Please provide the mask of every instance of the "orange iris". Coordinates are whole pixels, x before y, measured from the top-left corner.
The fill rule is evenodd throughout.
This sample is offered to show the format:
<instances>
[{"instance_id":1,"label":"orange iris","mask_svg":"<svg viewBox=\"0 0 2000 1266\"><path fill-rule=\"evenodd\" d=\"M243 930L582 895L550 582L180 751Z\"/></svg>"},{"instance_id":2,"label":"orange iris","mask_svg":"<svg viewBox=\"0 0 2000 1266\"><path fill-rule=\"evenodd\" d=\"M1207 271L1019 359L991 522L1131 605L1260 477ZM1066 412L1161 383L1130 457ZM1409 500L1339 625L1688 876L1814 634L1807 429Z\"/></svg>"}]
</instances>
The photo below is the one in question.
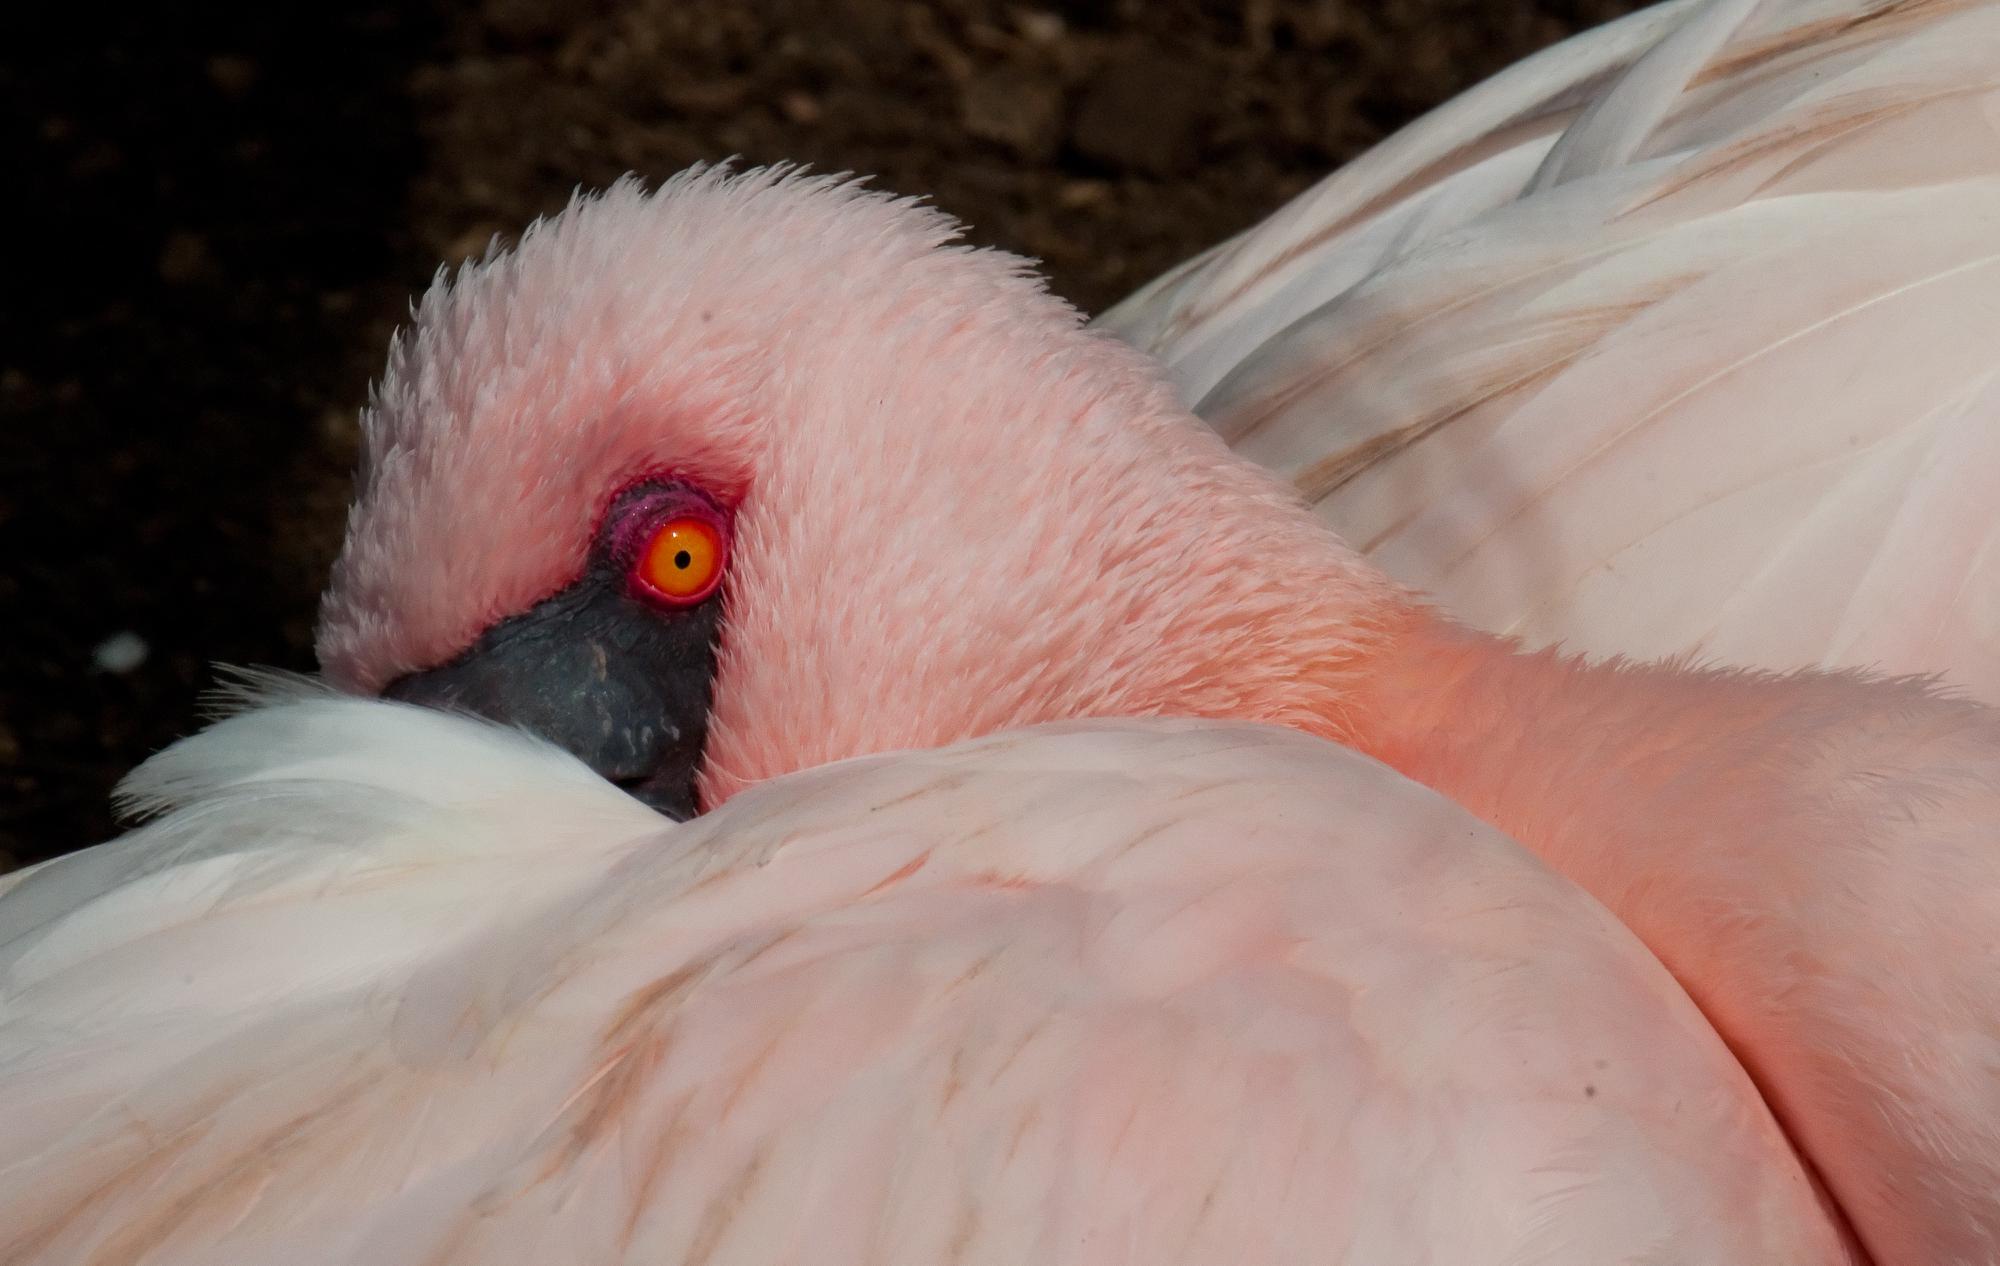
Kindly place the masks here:
<instances>
[{"instance_id":1,"label":"orange iris","mask_svg":"<svg viewBox=\"0 0 2000 1266\"><path fill-rule=\"evenodd\" d=\"M684 604L698 601L712 592L720 578L725 546L715 524L700 517L682 517L668 520L655 533L639 557L636 573L645 586L670 600Z\"/></svg>"}]
</instances>

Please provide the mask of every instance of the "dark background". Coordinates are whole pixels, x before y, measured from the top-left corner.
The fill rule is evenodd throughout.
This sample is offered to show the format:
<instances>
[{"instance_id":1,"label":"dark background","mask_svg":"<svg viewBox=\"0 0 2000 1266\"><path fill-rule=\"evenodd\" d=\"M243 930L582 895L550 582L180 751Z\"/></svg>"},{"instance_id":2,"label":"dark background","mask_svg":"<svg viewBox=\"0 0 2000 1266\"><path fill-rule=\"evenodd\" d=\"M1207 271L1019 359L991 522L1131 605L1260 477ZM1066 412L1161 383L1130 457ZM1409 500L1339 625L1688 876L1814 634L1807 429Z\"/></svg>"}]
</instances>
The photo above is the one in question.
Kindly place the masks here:
<instances>
[{"instance_id":1,"label":"dark background","mask_svg":"<svg viewBox=\"0 0 2000 1266\"><path fill-rule=\"evenodd\" d=\"M1240 4L1115 0L1065 5L808 0L351 5L318 3L10 7L37 12L0 18L0 166L13 217L0 297L0 869L104 838L113 830L106 793L128 767L191 727L214 661L309 668L314 599L337 544L359 406L392 327L435 269L629 169L656 179L699 159L799 160L874 174L896 191L923 192L973 225L973 237L1042 258L1058 291L1094 312L1174 262L1247 225L1415 114L1538 47L1636 6L1616 0L1253 0ZM121 632L144 639L146 659L126 672L95 669L93 649Z\"/></svg>"}]
</instances>

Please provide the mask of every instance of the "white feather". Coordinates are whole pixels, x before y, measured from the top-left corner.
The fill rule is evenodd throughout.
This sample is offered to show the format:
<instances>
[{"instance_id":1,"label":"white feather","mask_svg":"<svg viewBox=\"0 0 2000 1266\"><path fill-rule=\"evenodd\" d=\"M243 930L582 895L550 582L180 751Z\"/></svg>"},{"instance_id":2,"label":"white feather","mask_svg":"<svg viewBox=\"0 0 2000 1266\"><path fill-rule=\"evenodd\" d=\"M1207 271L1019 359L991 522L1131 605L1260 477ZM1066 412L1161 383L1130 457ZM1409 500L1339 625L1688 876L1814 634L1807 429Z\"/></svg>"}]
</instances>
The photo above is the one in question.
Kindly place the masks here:
<instances>
[{"instance_id":1,"label":"white feather","mask_svg":"<svg viewBox=\"0 0 2000 1266\"><path fill-rule=\"evenodd\" d=\"M1845 666L1946 674L1990 698L2000 697L2000 524L1989 494L2000 477L2000 6L1868 0L1714 1L1649 10L1521 65L1414 126L1257 229L1108 313L1100 323L1163 356L1197 409L1241 451L1293 478L1328 522L1392 573L1480 627L1595 653L1653 657L1690 652L1758 667ZM1476 103L1567 102L1533 117Z\"/></svg>"},{"instance_id":2,"label":"white feather","mask_svg":"<svg viewBox=\"0 0 2000 1266\"><path fill-rule=\"evenodd\" d=\"M1665 971L1600 906L1454 805L1354 753L1287 731L1178 722L1072 724L823 768L762 785L690 825L668 825L545 745L476 722L384 703L298 693L227 720L145 766L127 790L165 816L114 844L41 867L0 898L0 1259L12 1263L754 1263L1575 1262L1838 1260L1839 1250L1805 1177L1749 1081Z\"/></svg>"}]
</instances>

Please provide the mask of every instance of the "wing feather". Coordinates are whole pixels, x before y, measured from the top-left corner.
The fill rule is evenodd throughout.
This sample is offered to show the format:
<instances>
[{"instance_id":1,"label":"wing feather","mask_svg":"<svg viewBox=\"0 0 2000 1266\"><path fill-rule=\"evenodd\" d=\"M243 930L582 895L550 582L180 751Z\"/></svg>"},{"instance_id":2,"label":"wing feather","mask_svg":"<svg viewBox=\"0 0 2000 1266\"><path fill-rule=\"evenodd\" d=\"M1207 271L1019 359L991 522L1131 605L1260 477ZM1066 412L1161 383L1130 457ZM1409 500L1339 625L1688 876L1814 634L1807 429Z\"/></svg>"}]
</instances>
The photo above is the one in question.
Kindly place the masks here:
<instances>
[{"instance_id":1,"label":"wing feather","mask_svg":"<svg viewBox=\"0 0 2000 1266\"><path fill-rule=\"evenodd\" d=\"M242 714L163 755L132 786L164 815L119 843L39 869L0 901L0 1259L23 1263L437 1262L936 1263L1831 1261L1842 1251L1814 1190L1748 1079L1672 979L1602 907L1452 804L1349 751L1286 731L1173 722L1074 724L829 767L763 785L691 824L671 826L522 735L380 702L302 696Z\"/></svg>"},{"instance_id":2,"label":"wing feather","mask_svg":"<svg viewBox=\"0 0 2000 1266\"><path fill-rule=\"evenodd\" d=\"M1700 654L1758 667L1849 666L1896 672L1946 671L1985 697L2000 697L2000 524L1973 490L2000 486L1995 348L2000 346L2000 5L1964 2L1739 4L1716 0L1582 36L1571 59L1524 64L1495 81L1514 99L1560 90L1563 66L1598 67L1561 137L1514 138L1512 118L1496 113L1483 165L1506 164L1513 187L1440 218L1429 186L1350 221L1324 211L1370 178L1351 167L1230 247L1230 257L1262 261L1250 284L1212 257L1106 315L1104 324L1161 354L1199 412L1241 451L1293 479L1331 525L1395 574L1478 626L1603 655ZM1436 135L1447 111L1415 128Z\"/></svg>"}]
</instances>

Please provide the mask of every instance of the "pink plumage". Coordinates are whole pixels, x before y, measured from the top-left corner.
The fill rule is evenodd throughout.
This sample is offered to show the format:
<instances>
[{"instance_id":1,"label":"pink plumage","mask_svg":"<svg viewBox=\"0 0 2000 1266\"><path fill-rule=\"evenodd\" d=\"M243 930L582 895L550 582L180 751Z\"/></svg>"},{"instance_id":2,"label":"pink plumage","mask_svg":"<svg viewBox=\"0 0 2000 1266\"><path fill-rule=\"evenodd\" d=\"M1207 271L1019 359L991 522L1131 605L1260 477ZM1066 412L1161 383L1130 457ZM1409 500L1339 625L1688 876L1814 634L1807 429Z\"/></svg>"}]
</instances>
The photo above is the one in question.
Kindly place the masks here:
<instances>
[{"instance_id":1,"label":"pink plumage","mask_svg":"<svg viewBox=\"0 0 2000 1266\"><path fill-rule=\"evenodd\" d=\"M1081 322L1008 256L953 247L943 216L830 179L708 171L584 200L428 296L368 415L368 463L319 638L329 675L363 693L440 680L503 702L511 684L579 747L634 720L591 695L461 671L574 646L579 681L629 684L657 620L619 587L622 494L651 480L729 516L733 542L715 636L669 665L701 667L700 698L702 820L670 828L547 746L383 703L312 701L255 712L142 772L139 794L184 808L123 844L41 869L0 896L7 932L0 1054L21 1111L1 1221L29 1260L188 1259L543 1260L584 1246L604 1260L1496 1261L1990 1262L2000 1251L2000 719L1915 682L1570 661L1455 624L1340 541L1289 488L1203 427L1153 360ZM1672 72L1718 54L1755 5L1672 6L1547 61L1604 96L1545 157L1552 188L1639 144ZM1800 4L1788 29L1866 60L1835 4ZM1985 5L1914 5L1896 25L1913 37Z\"/></svg>"}]
</instances>

